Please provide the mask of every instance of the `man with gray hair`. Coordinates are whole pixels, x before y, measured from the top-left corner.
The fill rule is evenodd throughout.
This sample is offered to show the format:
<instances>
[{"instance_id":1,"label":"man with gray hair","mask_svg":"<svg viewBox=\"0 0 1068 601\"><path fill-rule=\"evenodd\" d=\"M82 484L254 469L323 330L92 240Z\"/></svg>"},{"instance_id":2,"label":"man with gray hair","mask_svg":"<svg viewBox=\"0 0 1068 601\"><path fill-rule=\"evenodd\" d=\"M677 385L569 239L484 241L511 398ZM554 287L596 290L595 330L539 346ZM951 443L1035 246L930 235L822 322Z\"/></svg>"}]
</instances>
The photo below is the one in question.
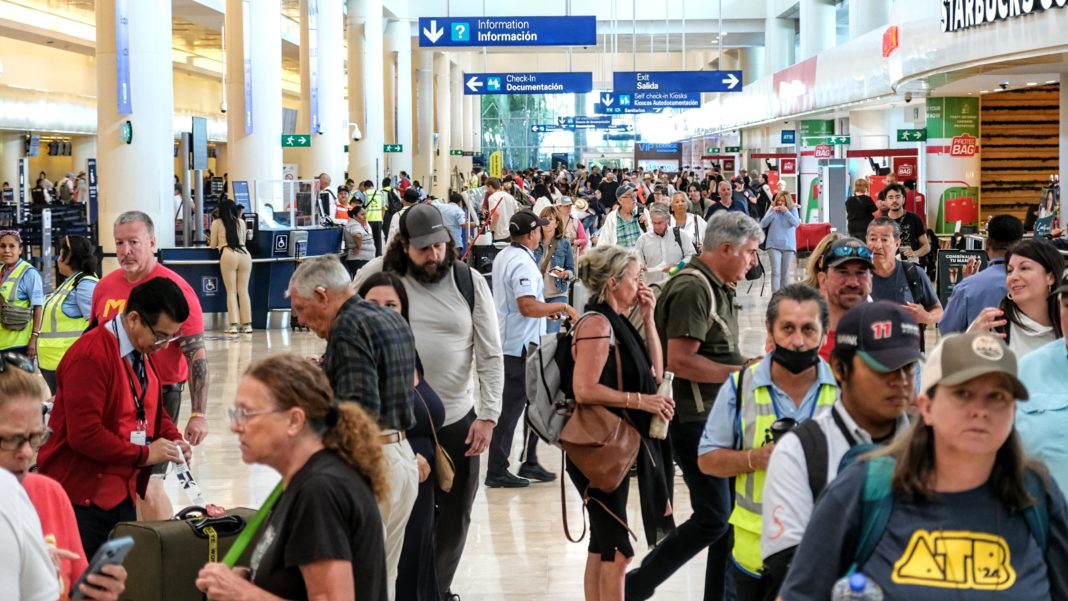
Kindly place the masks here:
<instances>
[{"instance_id":1,"label":"man with gray hair","mask_svg":"<svg viewBox=\"0 0 1068 601\"><path fill-rule=\"evenodd\" d=\"M738 211L722 211L714 214L708 221L700 254L693 257L678 274L666 282L656 308L655 319L665 356L666 370L675 373L673 393L677 411L669 428L675 457L688 487L693 508L692 516L658 544L626 578L626 600L651 599L656 588L693 557L708 548L704 593L705 600L722 600L729 550L727 532L731 503L727 479L703 474L698 465L698 449L705 424L721 385L746 363L738 348L739 329L734 287L757 262L758 247L763 238L763 232L756 221Z\"/></svg>"},{"instance_id":2,"label":"man with gray hair","mask_svg":"<svg viewBox=\"0 0 1068 601\"><path fill-rule=\"evenodd\" d=\"M668 205L661 203L654 203L648 206L648 211L653 227L638 239L637 247L640 257L648 270L660 270L666 272L682 260L696 253L692 235L678 226L669 227L671 217Z\"/></svg>"},{"instance_id":3,"label":"man with gray hair","mask_svg":"<svg viewBox=\"0 0 1068 601\"><path fill-rule=\"evenodd\" d=\"M348 273L335 254L305 259L290 278L288 293L294 314L312 331L328 343L321 363L338 402L355 402L377 421L381 431L383 450L389 473L389 497L379 505L385 531L387 578L390 599L395 599L395 585L405 529L418 492L418 469L414 453L406 438L406 431L415 425L413 397L416 356L414 338L406 321L397 313L364 301L352 289Z\"/></svg>"}]
</instances>

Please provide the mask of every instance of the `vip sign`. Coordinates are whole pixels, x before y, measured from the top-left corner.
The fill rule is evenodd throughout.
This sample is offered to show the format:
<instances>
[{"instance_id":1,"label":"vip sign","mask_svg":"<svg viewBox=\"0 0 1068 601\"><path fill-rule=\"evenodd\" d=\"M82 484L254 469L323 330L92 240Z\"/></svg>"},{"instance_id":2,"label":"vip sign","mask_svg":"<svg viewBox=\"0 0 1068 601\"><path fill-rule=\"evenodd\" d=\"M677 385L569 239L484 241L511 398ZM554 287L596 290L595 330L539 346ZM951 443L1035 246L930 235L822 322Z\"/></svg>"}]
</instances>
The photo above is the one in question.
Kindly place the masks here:
<instances>
[{"instance_id":1,"label":"vip sign","mask_svg":"<svg viewBox=\"0 0 1068 601\"><path fill-rule=\"evenodd\" d=\"M833 146L826 144L820 144L815 147L814 151L814 155L816 159L832 158L834 154Z\"/></svg>"},{"instance_id":2,"label":"vip sign","mask_svg":"<svg viewBox=\"0 0 1068 601\"><path fill-rule=\"evenodd\" d=\"M970 157L978 154L978 141L976 137L971 135L966 134L964 135L956 136L952 138L950 146L950 155L956 157Z\"/></svg>"}]
</instances>

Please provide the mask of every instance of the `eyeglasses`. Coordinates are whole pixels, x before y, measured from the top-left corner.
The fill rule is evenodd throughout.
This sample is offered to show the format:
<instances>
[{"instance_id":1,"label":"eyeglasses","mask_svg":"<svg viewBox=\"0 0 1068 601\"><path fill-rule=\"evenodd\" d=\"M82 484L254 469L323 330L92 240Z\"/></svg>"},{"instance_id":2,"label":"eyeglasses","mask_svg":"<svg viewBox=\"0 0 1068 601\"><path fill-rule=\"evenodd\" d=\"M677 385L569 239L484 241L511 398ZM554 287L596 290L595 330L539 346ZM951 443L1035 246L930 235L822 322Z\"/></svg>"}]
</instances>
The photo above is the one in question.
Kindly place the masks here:
<instances>
[{"instance_id":1,"label":"eyeglasses","mask_svg":"<svg viewBox=\"0 0 1068 601\"><path fill-rule=\"evenodd\" d=\"M176 341L182 338L181 334L177 334L172 336L160 335L154 328L154 327L145 320L144 322L155 338L153 345L157 347L160 347Z\"/></svg>"},{"instance_id":2,"label":"eyeglasses","mask_svg":"<svg viewBox=\"0 0 1068 601\"><path fill-rule=\"evenodd\" d=\"M765 432L765 439L764 444L777 443L781 438L784 435L798 426L799 422L791 417L777 419Z\"/></svg>"},{"instance_id":3,"label":"eyeglasses","mask_svg":"<svg viewBox=\"0 0 1068 601\"><path fill-rule=\"evenodd\" d=\"M854 243L852 244L841 244L828 249L823 255L821 263L825 264L830 259L853 257L859 258L870 262L873 258L873 253L871 249L866 246L861 244Z\"/></svg>"},{"instance_id":4,"label":"eyeglasses","mask_svg":"<svg viewBox=\"0 0 1068 601\"><path fill-rule=\"evenodd\" d=\"M29 443L32 450L36 451L40 449L49 438L52 432L49 428L39 432L35 432L27 435L14 435L6 437L0 437L0 449L7 451L16 451L22 448L23 445Z\"/></svg>"},{"instance_id":5,"label":"eyeglasses","mask_svg":"<svg viewBox=\"0 0 1068 601\"><path fill-rule=\"evenodd\" d=\"M33 361L26 356L18 353L10 352L0 353L0 374L4 371L7 365L11 365L33 375L36 371Z\"/></svg>"},{"instance_id":6,"label":"eyeglasses","mask_svg":"<svg viewBox=\"0 0 1068 601\"><path fill-rule=\"evenodd\" d=\"M279 409L270 409L250 410L240 407L233 407L228 410L228 414L231 421L241 425L246 424L250 418L261 415L272 413L277 413L285 410Z\"/></svg>"}]
</instances>

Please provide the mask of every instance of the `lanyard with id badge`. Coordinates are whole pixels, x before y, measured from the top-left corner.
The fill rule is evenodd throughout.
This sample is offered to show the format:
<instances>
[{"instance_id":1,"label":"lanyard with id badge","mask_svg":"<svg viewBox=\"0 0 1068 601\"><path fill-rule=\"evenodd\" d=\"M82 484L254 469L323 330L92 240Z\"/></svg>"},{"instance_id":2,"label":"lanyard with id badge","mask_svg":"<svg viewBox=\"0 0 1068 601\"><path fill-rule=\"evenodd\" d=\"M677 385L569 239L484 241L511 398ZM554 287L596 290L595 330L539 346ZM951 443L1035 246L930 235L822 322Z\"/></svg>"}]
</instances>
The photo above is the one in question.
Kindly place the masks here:
<instances>
[{"instance_id":1,"label":"lanyard with id badge","mask_svg":"<svg viewBox=\"0 0 1068 601\"><path fill-rule=\"evenodd\" d=\"M140 357L140 369L136 368L137 360L131 360L130 370L124 369L135 407L136 424L130 434L130 443L140 446L148 445L147 424L146 413L142 396L143 392L147 387L147 376L144 371L144 358ZM141 394L130 374L135 368L138 372L138 378L141 384ZM119 340L117 325L112 321L112 331Z\"/></svg>"}]
</instances>

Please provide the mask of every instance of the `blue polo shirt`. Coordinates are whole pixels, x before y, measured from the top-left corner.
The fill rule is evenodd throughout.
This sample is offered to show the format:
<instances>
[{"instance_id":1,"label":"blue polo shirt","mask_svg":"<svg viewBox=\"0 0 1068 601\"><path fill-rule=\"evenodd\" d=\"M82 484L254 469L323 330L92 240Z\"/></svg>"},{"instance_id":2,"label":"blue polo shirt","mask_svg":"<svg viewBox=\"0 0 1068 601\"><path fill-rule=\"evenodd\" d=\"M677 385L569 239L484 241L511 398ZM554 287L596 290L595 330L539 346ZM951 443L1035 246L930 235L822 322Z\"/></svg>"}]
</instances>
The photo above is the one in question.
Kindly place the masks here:
<instances>
[{"instance_id":1,"label":"blue polo shirt","mask_svg":"<svg viewBox=\"0 0 1068 601\"><path fill-rule=\"evenodd\" d=\"M545 331L545 319L526 317L519 312L517 299L524 296L531 296L540 301L544 301L543 291L544 281L531 250L519 245L511 244L500 252L493 261L492 274L493 297L498 319L503 354L520 358L528 344L540 342L540 337Z\"/></svg>"},{"instance_id":2,"label":"blue polo shirt","mask_svg":"<svg viewBox=\"0 0 1068 601\"><path fill-rule=\"evenodd\" d=\"M1068 370L1068 349L1064 338L1059 338L1029 353L1019 360L1018 378L1027 386L1030 400L1017 403L1015 425L1027 453L1043 461L1062 491L1068 490L1068 437L1063 436L1068 417L1068 379L1063 376Z\"/></svg>"},{"instance_id":3,"label":"blue polo shirt","mask_svg":"<svg viewBox=\"0 0 1068 601\"><path fill-rule=\"evenodd\" d=\"M943 334L964 332L984 308L997 306L1007 294L1006 277L1006 264L1003 258L991 260L987 267L978 273L964 279L954 286L953 291L945 307L939 327Z\"/></svg>"},{"instance_id":4,"label":"blue polo shirt","mask_svg":"<svg viewBox=\"0 0 1068 601\"><path fill-rule=\"evenodd\" d=\"M813 417L820 390L823 385L834 385L837 389L837 383L827 362L821 359L817 367L817 378L806 394L800 406L796 405L793 400L771 380L771 352L764 356L753 374L746 373L746 378L752 377L755 387L769 387L777 416L781 418L791 418L800 422ZM736 449L741 438L741 433L738 428L737 395L734 378L732 376L720 389L705 426L698 450L699 456L717 449Z\"/></svg>"}]
</instances>

